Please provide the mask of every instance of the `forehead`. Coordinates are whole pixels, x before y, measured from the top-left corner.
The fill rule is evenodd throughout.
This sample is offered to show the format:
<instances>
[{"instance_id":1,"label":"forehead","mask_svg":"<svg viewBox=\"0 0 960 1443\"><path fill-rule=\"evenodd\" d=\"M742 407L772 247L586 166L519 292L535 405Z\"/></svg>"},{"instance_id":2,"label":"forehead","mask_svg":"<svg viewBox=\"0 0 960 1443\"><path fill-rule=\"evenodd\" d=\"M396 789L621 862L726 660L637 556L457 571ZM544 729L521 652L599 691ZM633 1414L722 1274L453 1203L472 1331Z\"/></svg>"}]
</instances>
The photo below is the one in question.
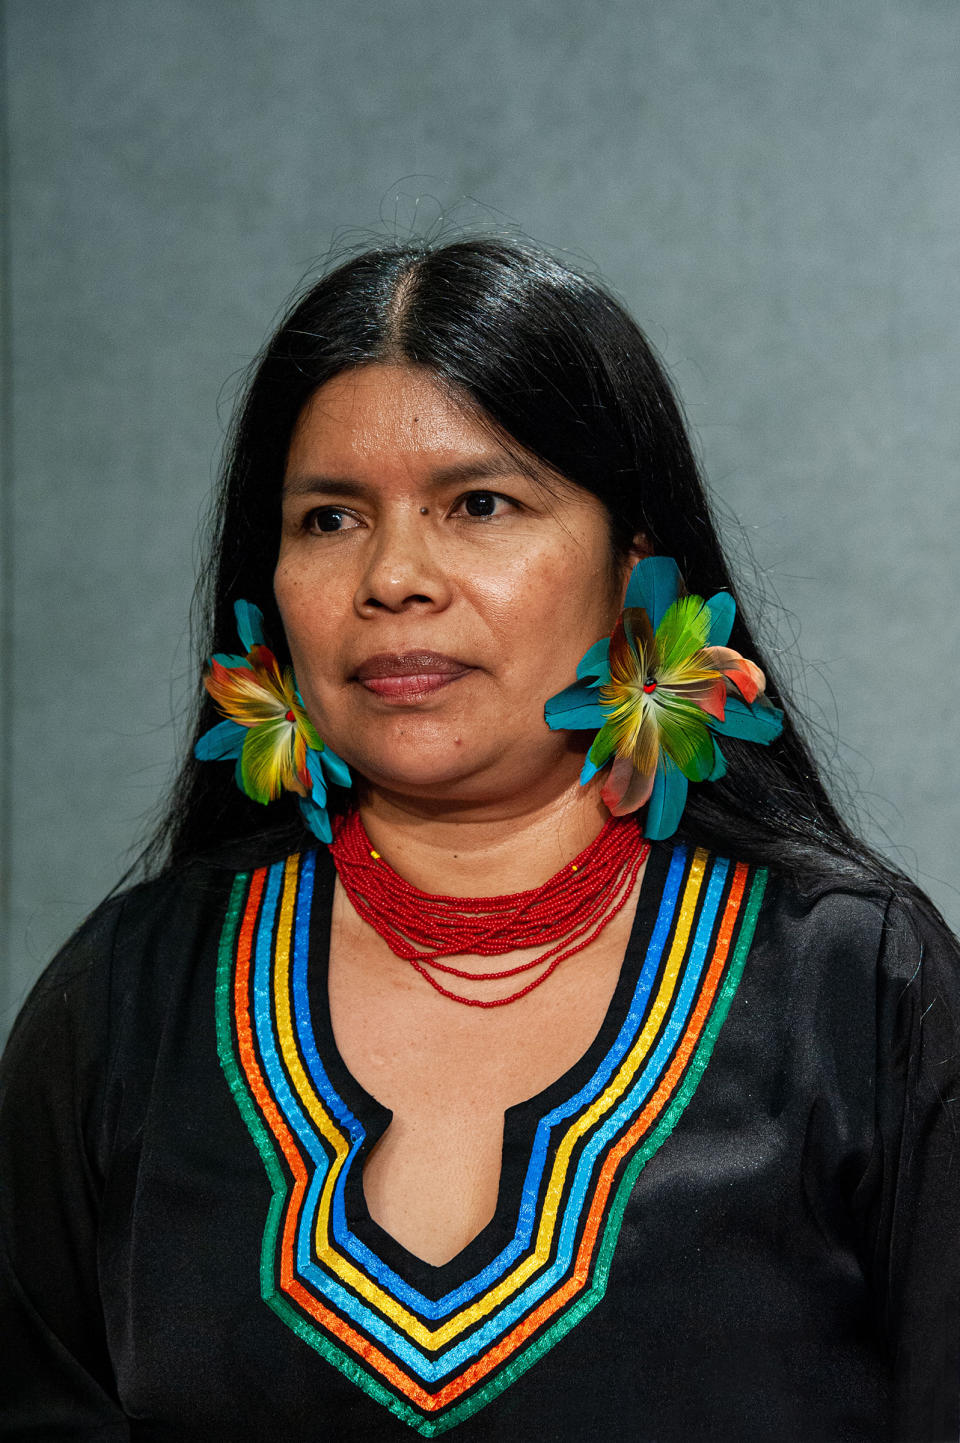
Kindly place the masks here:
<instances>
[{"instance_id":1,"label":"forehead","mask_svg":"<svg viewBox=\"0 0 960 1443\"><path fill-rule=\"evenodd\" d=\"M287 459L287 475L309 468L340 469L375 462L379 465L423 460L431 464L507 454L491 430L464 404L458 404L426 369L410 365L375 364L340 373L318 389L305 405L294 428Z\"/></svg>"}]
</instances>

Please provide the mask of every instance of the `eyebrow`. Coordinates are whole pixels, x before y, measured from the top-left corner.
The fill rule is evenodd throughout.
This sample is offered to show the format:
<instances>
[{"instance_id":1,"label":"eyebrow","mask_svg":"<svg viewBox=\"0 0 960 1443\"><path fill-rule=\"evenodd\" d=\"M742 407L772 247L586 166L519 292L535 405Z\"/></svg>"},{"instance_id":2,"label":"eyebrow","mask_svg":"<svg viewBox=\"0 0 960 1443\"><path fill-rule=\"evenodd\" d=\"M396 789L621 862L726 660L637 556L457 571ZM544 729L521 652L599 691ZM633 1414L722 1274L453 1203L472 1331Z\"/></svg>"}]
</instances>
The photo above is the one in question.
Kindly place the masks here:
<instances>
[{"instance_id":1,"label":"eyebrow","mask_svg":"<svg viewBox=\"0 0 960 1443\"><path fill-rule=\"evenodd\" d=\"M428 483L428 490L439 490L450 485L478 479L491 479L507 476L527 475L525 469L515 460L507 456L491 455L438 468L431 473ZM346 477L313 473L295 473L284 479L283 491L285 496L297 496L320 494L343 498L361 498L370 494L373 488L368 484Z\"/></svg>"}]
</instances>

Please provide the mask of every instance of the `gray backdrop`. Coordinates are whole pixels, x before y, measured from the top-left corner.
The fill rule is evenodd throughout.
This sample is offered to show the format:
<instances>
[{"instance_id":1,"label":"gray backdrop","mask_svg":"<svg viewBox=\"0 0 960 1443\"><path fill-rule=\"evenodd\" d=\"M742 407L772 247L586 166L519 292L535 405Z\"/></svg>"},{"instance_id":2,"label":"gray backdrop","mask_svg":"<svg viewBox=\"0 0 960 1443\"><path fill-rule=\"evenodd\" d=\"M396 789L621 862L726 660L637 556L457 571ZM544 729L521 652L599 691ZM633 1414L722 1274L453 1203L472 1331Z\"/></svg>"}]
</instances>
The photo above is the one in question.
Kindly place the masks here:
<instances>
[{"instance_id":1,"label":"gray backdrop","mask_svg":"<svg viewBox=\"0 0 960 1443\"><path fill-rule=\"evenodd\" d=\"M284 298L345 225L407 235L447 217L524 231L600 270L647 328L678 382L736 551L749 541L771 598L790 670L828 733L823 754L858 786L868 833L915 873L958 926L954 776L960 240L960 5L942 0L483 0L10 0L5 11L7 102L3 595L3 835L8 937L1 1018L8 1021L32 977L87 910L112 886L171 769L190 672L186 628L198 530L235 376L260 344Z\"/></svg>"}]
</instances>

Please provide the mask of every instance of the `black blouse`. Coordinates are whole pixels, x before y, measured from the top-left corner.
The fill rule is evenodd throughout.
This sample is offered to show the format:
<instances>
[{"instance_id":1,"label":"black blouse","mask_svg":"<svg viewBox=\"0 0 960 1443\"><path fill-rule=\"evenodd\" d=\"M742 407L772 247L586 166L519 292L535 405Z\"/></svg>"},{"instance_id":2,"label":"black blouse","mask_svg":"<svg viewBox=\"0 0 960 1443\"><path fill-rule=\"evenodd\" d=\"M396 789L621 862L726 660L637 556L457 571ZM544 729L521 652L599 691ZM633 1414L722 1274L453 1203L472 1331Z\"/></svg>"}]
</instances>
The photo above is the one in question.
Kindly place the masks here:
<instances>
[{"instance_id":1,"label":"black blouse","mask_svg":"<svg viewBox=\"0 0 960 1443\"><path fill-rule=\"evenodd\" d=\"M826 886L804 893L781 877L680 846L654 845L618 985L601 1030L581 1060L543 1092L507 1112L499 1200L491 1224L450 1262L435 1268L409 1253L372 1221L363 1201L362 1164L391 1116L346 1070L332 1034L325 981L334 872L325 847L239 873L225 861L197 863L105 903L47 970L25 1007L4 1057L0 1106L0 1438L12 1440L393 1440L451 1432L460 1440L622 1440L628 1443L957 1439L960 1434L960 1139L957 1135L959 958L951 939L888 894Z\"/></svg>"}]
</instances>

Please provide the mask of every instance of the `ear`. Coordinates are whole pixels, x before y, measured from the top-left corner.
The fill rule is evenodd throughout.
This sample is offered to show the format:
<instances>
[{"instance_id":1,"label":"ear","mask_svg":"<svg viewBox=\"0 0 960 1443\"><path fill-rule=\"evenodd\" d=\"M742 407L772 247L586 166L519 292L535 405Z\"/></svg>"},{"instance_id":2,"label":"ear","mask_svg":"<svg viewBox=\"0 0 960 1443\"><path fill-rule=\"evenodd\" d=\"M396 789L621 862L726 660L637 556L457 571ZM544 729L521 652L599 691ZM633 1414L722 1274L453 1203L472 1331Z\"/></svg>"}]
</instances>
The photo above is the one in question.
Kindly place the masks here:
<instances>
[{"instance_id":1,"label":"ear","mask_svg":"<svg viewBox=\"0 0 960 1443\"><path fill-rule=\"evenodd\" d=\"M639 531L635 535L629 551L623 561L621 570L620 605L622 609L624 599L629 578L635 565L640 561L653 554L653 549L645 533Z\"/></svg>"}]
</instances>

